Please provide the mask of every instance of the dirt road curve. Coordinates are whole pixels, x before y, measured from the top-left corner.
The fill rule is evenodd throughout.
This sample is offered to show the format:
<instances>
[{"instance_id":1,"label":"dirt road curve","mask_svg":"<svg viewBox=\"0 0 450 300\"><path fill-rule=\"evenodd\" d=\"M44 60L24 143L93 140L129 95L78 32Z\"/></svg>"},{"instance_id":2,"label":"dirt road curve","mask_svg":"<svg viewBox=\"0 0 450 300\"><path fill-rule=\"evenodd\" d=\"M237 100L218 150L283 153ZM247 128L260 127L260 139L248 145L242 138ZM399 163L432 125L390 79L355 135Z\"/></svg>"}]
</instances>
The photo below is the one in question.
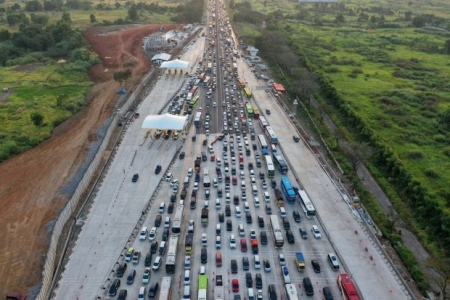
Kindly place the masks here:
<instances>
[{"instance_id":1,"label":"dirt road curve","mask_svg":"<svg viewBox=\"0 0 450 300\"><path fill-rule=\"evenodd\" d=\"M132 69L134 77L129 83L129 87L139 80L140 76L148 70L149 63L142 49L142 38L159 29L160 25L146 25L148 26L108 27L95 27L86 30L86 38L102 59L103 65L96 66L90 73L92 79L98 83L91 90L92 99L88 107L58 127L50 140L31 150L0 164L0 277L3 281L0 285L0 295L4 295L7 291L26 291L39 283L48 244L48 224L57 217L68 197L59 193L60 189L76 171L83 162L90 143L97 138L95 133L97 128L112 114L117 95L118 85L112 79L112 75L115 71L123 69Z\"/></svg>"}]
</instances>

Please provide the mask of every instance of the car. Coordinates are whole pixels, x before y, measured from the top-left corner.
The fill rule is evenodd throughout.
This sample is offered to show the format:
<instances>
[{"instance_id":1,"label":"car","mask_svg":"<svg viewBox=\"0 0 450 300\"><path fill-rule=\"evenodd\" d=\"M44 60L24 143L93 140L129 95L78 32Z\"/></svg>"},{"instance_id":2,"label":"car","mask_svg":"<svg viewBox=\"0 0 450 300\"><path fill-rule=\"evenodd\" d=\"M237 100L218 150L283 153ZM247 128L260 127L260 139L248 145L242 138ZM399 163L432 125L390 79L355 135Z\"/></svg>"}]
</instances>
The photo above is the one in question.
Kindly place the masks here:
<instances>
[{"instance_id":1,"label":"car","mask_svg":"<svg viewBox=\"0 0 450 300\"><path fill-rule=\"evenodd\" d=\"M153 241L151 245L150 252L151 253L153 254L156 253L156 252L158 248L158 243L157 241Z\"/></svg>"},{"instance_id":2,"label":"car","mask_svg":"<svg viewBox=\"0 0 450 300\"><path fill-rule=\"evenodd\" d=\"M262 187L263 189L267 189L268 188L267 184L265 180L263 180L262 183Z\"/></svg>"},{"instance_id":3,"label":"car","mask_svg":"<svg viewBox=\"0 0 450 300\"><path fill-rule=\"evenodd\" d=\"M293 140L297 143L298 143L300 139L299 138L299 137L294 135L293 138Z\"/></svg>"},{"instance_id":4,"label":"car","mask_svg":"<svg viewBox=\"0 0 450 300\"><path fill-rule=\"evenodd\" d=\"M152 257L152 253L150 252L149 251L146 255L144 262L145 267L147 267L151 266Z\"/></svg>"},{"instance_id":5,"label":"car","mask_svg":"<svg viewBox=\"0 0 450 300\"><path fill-rule=\"evenodd\" d=\"M191 262L191 256L187 255L186 254L184 263L185 269L186 270L190 270Z\"/></svg>"},{"instance_id":6,"label":"car","mask_svg":"<svg viewBox=\"0 0 450 300\"><path fill-rule=\"evenodd\" d=\"M325 286L322 291L323 296L324 300L333 300L333 296L331 292L331 289L329 287Z\"/></svg>"},{"instance_id":7,"label":"car","mask_svg":"<svg viewBox=\"0 0 450 300\"><path fill-rule=\"evenodd\" d=\"M207 235L206 233L202 233L201 243L202 247L207 247Z\"/></svg>"},{"instance_id":8,"label":"car","mask_svg":"<svg viewBox=\"0 0 450 300\"><path fill-rule=\"evenodd\" d=\"M321 272L321 268L319 262L316 260L311 260L311 262L313 269L315 273L319 273Z\"/></svg>"},{"instance_id":9,"label":"car","mask_svg":"<svg viewBox=\"0 0 450 300\"><path fill-rule=\"evenodd\" d=\"M301 228L299 228L300 236L301 234L302 239L306 239L308 238L308 234L306 230L307 229Z\"/></svg>"},{"instance_id":10,"label":"car","mask_svg":"<svg viewBox=\"0 0 450 300\"><path fill-rule=\"evenodd\" d=\"M120 290L117 300L126 300L127 296L127 292L128 294L127 290L123 289L121 290Z\"/></svg>"},{"instance_id":11,"label":"car","mask_svg":"<svg viewBox=\"0 0 450 300\"><path fill-rule=\"evenodd\" d=\"M263 285L262 281L262 277L261 273L256 273L255 278L255 282L257 290L258 289L262 289Z\"/></svg>"},{"instance_id":12,"label":"car","mask_svg":"<svg viewBox=\"0 0 450 300\"><path fill-rule=\"evenodd\" d=\"M301 222L301 218L300 213L296 210L294 210L293 213L293 217L295 222L299 223Z\"/></svg>"},{"instance_id":13,"label":"car","mask_svg":"<svg viewBox=\"0 0 450 300\"><path fill-rule=\"evenodd\" d=\"M173 176L172 173L169 172L169 174L168 172L165 178L166 181L170 182L171 181Z\"/></svg>"},{"instance_id":14,"label":"car","mask_svg":"<svg viewBox=\"0 0 450 300\"><path fill-rule=\"evenodd\" d=\"M169 203L168 208L168 212L169 214L173 213L174 207L174 203Z\"/></svg>"},{"instance_id":15,"label":"car","mask_svg":"<svg viewBox=\"0 0 450 300\"><path fill-rule=\"evenodd\" d=\"M153 227L150 231L149 235L149 239L150 241L154 241L156 238L156 231L157 231L156 227Z\"/></svg>"},{"instance_id":16,"label":"car","mask_svg":"<svg viewBox=\"0 0 450 300\"><path fill-rule=\"evenodd\" d=\"M229 243L230 249L236 249L236 240L234 235L232 235L234 234L230 235L230 245Z\"/></svg>"},{"instance_id":17,"label":"car","mask_svg":"<svg viewBox=\"0 0 450 300\"><path fill-rule=\"evenodd\" d=\"M272 210L270 206L268 205L266 205L266 212L269 216L270 215L272 214Z\"/></svg>"},{"instance_id":18,"label":"car","mask_svg":"<svg viewBox=\"0 0 450 300\"><path fill-rule=\"evenodd\" d=\"M159 283L158 282L154 282L150 287L149 289L148 296L149 298L153 298L156 297L159 287Z\"/></svg>"},{"instance_id":19,"label":"car","mask_svg":"<svg viewBox=\"0 0 450 300\"><path fill-rule=\"evenodd\" d=\"M311 232L312 232L314 237L317 239L321 238L321 234L319 229L316 225L312 225Z\"/></svg>"},{"instance_id":20,"label":"car","mask_svg":"<svg viewBox=\"0 0 450 300\"><path fill-rule=\"evenodd\" d=\"M146 284L147 283L149 282L150 278L151 272L150 268L145 268L143 275L143 277L142 282Z\"/></svg>"},{"instance_id":21,"label":"car","mask_svg":"<svg viewBox=\"0 0 450 300\"><path fill-rule=\"evenodd\" d=\"M288 241L289 244L293 244L295 243L295 239L293 234L291 230L286 230L286 237Z\"/></svg>"},{"instance_id":22,"label":"car","mask_svg":"<svg viewBox=\"0 0 450 300\"><path fill-rule=\"evenodd\" d=\"M123 277L124 274L127 268L127 264L124 262L122 263L120 263L117 269L116 273L119 278Z\"/></svg>"},{"instance_id":23,"label":"car","mask_svg":"<svg viewBox=\"0 0 450 300\"><path fill-rule=\"evenodd\" d=\"M282 266L281 269L281 271L284 281L285 284L289 284L291 283L288 267L284 266Z\"/></svg>"},{"instance_id":24,"label":"car","mask_svg":"<svg viewBox=\"0 0 450 300\"><path fill-rule=\"evenodd\" d=\"M160 269L162 259L161 256L157 256L155 259L154 263L153 264L152 269L155 271L159 270L159 267Z\"/></svg>"},{"instance_id":25,"label":"car","mask_svg":"<svg viewBox=\"0 0 450 300\"><path fill-rule=\"evenodd\" d=\"M233 292L239 292L239 283L238 279L233 279L232 282L232 288Z\"/></svg>"},{"instance_id":26,"label":"car","mask_svg":"<svg viewBox=\"0 0 450 300\"><path fill-rule=\"evenodd\" d=\"M255 239L256 237L256 231L253 229L251 229L250 232L250 237L251 239Z\"/></svg>"},{"instance_id":27,"label":"car","mask_svg":"<svg viewBox=\"0 0 450 300\"><path fill-rule=\"evenodd\" d=\"M157 165L155 169L155 174L160 174L160 173L162 169L161 165Z\"/></svg>"},{"instance_id":28,"label":"car","mask_svg":"<svg viewBox=\"0 0 450 300\"><path fill-rule=\"evenodd\" d=\"M132 258L132 263L134 264L138 264L140 259L140 253L139 251L135 251Z\"/></svg>"},{"instance_id":29,"label":"car","mask_svg":"<svg viewBox=\"0 0 450 300\"><path fill-rule=\"evenodd\" d=\"M287 230L291 229L290 228L290 223L288 219L287 218L283 218L282 220L284 229Z\"/></svg>"},{"instance_id":30,"label":"car","mask_svg":"<svg viewBox=\"0 0 450 300\"><path fill-rule=\"evenodd\" d=\"M285 257L283 253L280 253L279 256L279 262L280 266L285 266L286 264L286 262Z\"/></svg>"},{"instance_id":31,"label":"car","mask_svg":"<svg viewBox=\"0 0 450 300\"><path fill-rule=\"evenodd\" d=\"M260 234L260 240L262 245L267 245L268 241L267 234L265 231L261 231Z\"/></svg>"},{"instance_id":32,"label":"car","mask_svg":"<svg viewBox=\"0 0 450 300\"><path fill-rule=\"evenodd\" d=\"M139 174L137 173L135 173L132 178L132 182L137 182L139 177Z\"/></svg>"},{"instance_id":33,"label":"car","mask_svg":"<svg viewBox=\"0 0 450 300\"><path fill-rule=\"evenodd\" d=\"M126 255L125 253L125 261L127 262L131 261L134 251L134 248L129 248L127 251Z\"/></svg>"},{"instance_id":34,"label":"car","mask_svg":"<svg viewBox=\"0 0 450 300\"><path fill-rule=\"evenodd\" d=\"M163 241L167 241L167 240L169 236L169 228L165 228L163 231L162 238Z\"/></svg>"},{"instance_id":35,"label":"car","mask_svg":"<svg viewBox=\"0 0 450 300\"><path fill-rule=\"evenodd\" d=\"M110 287L108 292L109 296L115 296L117 293L120 286L121 281L119 280L121 279L115 278L111 286Z\"/></svg>"},{"instance_id":36,"label":"car","mask_svg":"<svg viewBox=\"0 0 450 300\"><path fill-rule=\"evenodd\" d=\"M271 271L271 267L270 263L268 259L264 259L263 262L263 264L265 272L269 272Z\"/></svg>"},{"instance_id":37,"label":"car","mask_svg":"<svg viewBox=\"0 0 450 300\"><path fill-rule=\"evenodd\" d=\"M269 284L268 289L269 300L277 300L277 296L275 286L274 284Z\"/></svg>"},{"instance_id":38,"label":"car","mask_svg":"<svg viewBox=\"0 0 450 300\"><path fill-rule=\"evenodd\" d=\"M231 272L232 274L236 274L238 271L237 263L236 259L232 259L230 262L231 266Z\"/></svg>"},{"instance_id":39,"label":"car","mask_svg":"<svg viewBox=\"0 0 450 300\"><path fill-rule=\"evenodd\" d=\"M267 115L271 115L271 111L268 109L265 110Z\"/></svg>"},{"instance_id":40,"label":"car","mask_svg":"<svg viewBox=\"0 0 450 300\"><path fill-rule=\"evenodd\" d=\"M248 287L252 287L253 285L253 281L252 274L250 272L246 272L245 276L246 282L246 286Z\"/></svg>"},{"instance_id":41,"label":"car","mask_svg":"<svg viewBox=\"0 0 450 300\"><path fill-rule=\"evenodd\" d=\"M263 300L263 294L261 290L258 290L257 292L257 296L256 300Z\"/></svg>"},{"instance_id":42,"label":"car","mask_svg":"<svg viewBox=\"0 0 450 300\"><path fill-rule=\"evenodd\" d=\"M129 271L127 278L127 284L130 285L134 283L134 281L136 274L136 270L133 269Z\"/></svg>"}]
</instances>

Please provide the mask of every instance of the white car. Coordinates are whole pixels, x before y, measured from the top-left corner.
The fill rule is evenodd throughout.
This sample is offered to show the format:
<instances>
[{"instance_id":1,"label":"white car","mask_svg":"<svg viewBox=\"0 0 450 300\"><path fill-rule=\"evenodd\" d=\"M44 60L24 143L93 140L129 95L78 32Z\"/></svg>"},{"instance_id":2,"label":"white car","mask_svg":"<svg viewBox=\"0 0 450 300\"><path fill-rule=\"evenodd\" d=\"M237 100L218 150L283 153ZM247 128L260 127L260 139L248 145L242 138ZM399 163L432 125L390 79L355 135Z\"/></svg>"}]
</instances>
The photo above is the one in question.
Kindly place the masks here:
<instances>
[{"instance_id":1,"label":"white car","mask_svg":"<svg viewBox=\"0 0 450 300\"><path fill-rule=\"evenodd\" d=\"M154 263L153 264L152 269L155 271L159 270L159 269L161 265L161 260L162 260L161 256L157 256L155 259Z\"/></svg>"},{"instance_id":2,"label":"white car","mask_svg":"<svg viewBox=\"0 0 450 300\"><path fill-rule=\"evenodd\" d=\"M286 265L286 261L284 255L285 254L280 253L279 256L279 260L280 266L284 266Z\"/></svg>"},{"instance_id":3,"label":"white car","mask_svg":"<svg viewBox=\"0 0 450 300\"><path fill-rule=\"evenodd\" d=\"M154 241L156 238L156 231L157 231L156 227L153 227L150 231L149 235L149 239L150 241Z\"/></svg>"},{"instance_id":4,"label":"white car","mask_svg":"<svg viewBox=\"0 0 450 300\"><path fill-rule=\"evenodd\" d=\"M198 190L199 184L198 182L194 182L193 190Z\"/></svg>"},{"instance_id":5,"label":"white car","mask_svg":"<svg viewBox=\"0 0 450 300\"><path fill-rule=\"evenodd\" d=\"M150 279L150 275L151 271L150 268L145 268L145 270L143 276L142 282L144 283L148 283Z\"/></svg>"},{"instance_id":6,"label":"white car","mask_svg":"<svg viewBox=\"0 0 450 300\"><path fill-rule=\"evenodd\" d=\"M233 233L230 237L230 249L236 249L236 240L234 235Z\"/></svg>"},{"instance_id":7,"label":"white car","mask_svg":"<svg viewBox=\"0 0 450 300\"><path fill-rule=\"evenodd\" d=\"M171 180L173 175L171 174L173 173L167 173L165 180L168 181L170 181Z\"/></svg>"},{"instance_id":8,"label":"white car","mask_svg":"<svg viewBox=\"0 0 450 300\"><path fill-rule=\"evenodd\" d=\"M251 239L255 239L256 237L256 231L253 229L250 230L250 235Z\"/></svg>"},{"instance_id":9,"label":"white car","mask_svg":"<svg viewBox=\"0 0 450 300\"><path fill-rule=\"evenodd\" d=\"M316 239L317 239L321 238L321 234L319 229L316 225L312 225L311 231Z\"/></svg>"},{"instance_id":10,"label":"white car","mask_svg":"<svg viewBox=\"0 0 450 300\"><path fill-rule=\"evenodd\" d=\"M202 235L201 241L202 247L207 247L207 235L208 234L204 233Z\"/></svg>"}]
</instances>

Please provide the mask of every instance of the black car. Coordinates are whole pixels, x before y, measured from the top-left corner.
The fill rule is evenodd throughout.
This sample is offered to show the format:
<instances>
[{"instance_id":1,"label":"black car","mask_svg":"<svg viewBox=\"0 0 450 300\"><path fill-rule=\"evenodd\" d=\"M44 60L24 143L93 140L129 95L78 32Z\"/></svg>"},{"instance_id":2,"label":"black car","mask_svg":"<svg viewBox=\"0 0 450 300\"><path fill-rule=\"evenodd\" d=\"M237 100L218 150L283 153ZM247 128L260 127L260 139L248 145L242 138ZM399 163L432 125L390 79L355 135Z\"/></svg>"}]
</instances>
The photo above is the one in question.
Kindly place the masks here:
<instances>
[{"instance_id":1,"label":"black car","mask_svg":"<svg viewBox=\"0 0 450 300\"><path fill-rule=\"evenodd\" d=\"M202 152L201 155L202 161L207 161L207 157L205 153L206 152Z\"/></svg>"},{"instance_id":2,"label":"black car","mask_svg":"<svg viewBox=\"0 0 450 300\"><path fill-rule=\"evenodd\" d=\"M127 284L130 285L134 283L134 281L136 274L136 270L133 269L129 271L127 278Z\"/></svg>"},{"instance_id":3,"label":"black car","mask_svg":"<svg viewBox=\"0 0 450 300\"><path fill-rule=\"evenodd\" d=\"M270 206L268 205L266 205L266 212L269 216L270 215L272 214L272 210Z\"/></svg>"},{"instance_id":4,"label":"black car","mask_svg":"<svg viewBox=\"0 0 450 300\"><path fill-rule=\"evenodd\" d=\"M257 149L257 145L256 144L252 144L253 150L256 151Z\"/></svg>"},{"instance_id":5,"label":"black car","mask_svg":"<svg viewBox=\"0 0 450 300\"><path fill-rule=\"evenodd\" d=\"M253 282L252 275L250 272L246 272L245 277L246 281L246 285L247 287L251 287L253 286Z\"/></svg>"},{"instance_id":6,"label":"black car","mask_svg":"<svg viewBox=\"0 0 450 300\"><path fill-rule=\"evenodd\" d=\"M155 254L158 248L158 243L157 241L153 241L151 245L150 252L151 253L153 254L154 252Z\"/></svg>"},{"instance_id":7,"label":"black car","mask_svg":"<svg viewBox=\"0 0 450 300\"><path fill-rule=\"evenodd\" d=\"M200 176L201 175L197 174L195 176L195 182L199 182L200 180Z\"/></svg>"},{"instance_id":8,"label":"black car","mask_svg":"<svg viewBox=\"0 0 450 300\"><path fill-rule=\"evenodd\" d=\"M277 185L275 180L273 178L271 181L271 186L272 188L276 188Z\"/></svg>"},{"instance_id":9,"label":"black car","mask_svg":"<svg viewBox=\"0 0 450 300\"><path fill-rule=\"evenodd\" d=\"M300 236L301 234L302 239L306 239L308 238L308 234L306 230L303 228L299 228Z\"/></svg>"},{"instance_id":10,"label":"black car","mask_svg":"<svg viewBox=\"0 0 450 300\"><path fill-rule=\"evenodd\" d=\"M162 168L161 165L157 165L155 169L155 174L159 174L160 173Z\"/></svg>"},{"instance_id":11,"label":"black car","mask_svg":"<svg viewBox=\"0 0 450 300\"><path fill-rule=\"evenodd\" d=\"M283 225L285 230L289 230L290 228L290 224L287 218L284 218L282 222L283 222Z\"/></svg>"},{"instance_id":12,"label":"black car","mask_svg":"<svg viewBox=\"0 0 450 300\"><path fill-rule=\"evenodd\" d=\"M262 281L262 277L261 273L257 273L255 277L256 288L258 289L262 289L263 286Z\"/></svg>"},{"instance_id":13,"label":"black car","mask_svg":"<svg viewBox=\"0 0 450 300\"><path fill-rule=\"evenodd\" d=\"M123 289L121 291L120 289L119 295L117 299L118 300L126 300L127 296L127 290Z\"/></svg>"},{"instance_id":14,"label":"black car","mask_svg":"<svg viewBox=\"0 0 450 300\"><path fill-rule=\"evenodd\" d=\"M173 213L174 207L174 203L169 203L168 208L168 212L169 214Z\"/></svg>"},{"instance_id":15,"label":"black car","mask_svg":"<svg viewBox=\"0 0 450 300\"><path fill-rule=\"evenodd\" d=\"M120 263L117 269L116 273L119 278L123 277L124 274L127 269L127 265L124 261L123 263Z\"/></svg>"},{"instance_id":16,"label":"black car","mask_svg":"<svg viewBox=\"0 0 450 300\"><path fill-rule=\"evenodd\" d=\"M277 300L277 296L275 286L274 284L270 284L268 287L268 291L269 299L272 300Z\"/></svg>"},{"instance_id":17,"label":"black car","mask_svg":"<svg viewBox=\"0 0 450 300\"><path fill-rule=\"evenodd\" d=\"M313 269L315 273L319 273L321 272L321 268L319 262L316 260L312 260L311 262Z\"/></svg>"},{"instance_id":18,"label":"black car","mask_svg":"<svg viewBox=\"0 0 450 300\"><path fill-rule=\"evenodd\" d=\"M185 153L183 150L181 153L180 151L179 158L180 159L184 159L185 155Z\"/></svg>"},{"instance_id":19,"label":"black car","mask_svg":"<svg viewBox=\"0 0 450 300\"><path fill-rule=\"evenodd\" d=\"M236 168L232 168L231 171L232 175L236 175Z\"/></svg>"},{"instance_id":20,"label":"black car","mask_svg":"<svg viewBox=\"0 0 450 300\"><path fill-rule=\"evenodd\" d=\"M260 240L262 245L266 245L268 242L267 235L265 231L261 231L260 234Z\"/></svg>"},{"instance_id":21,"label":"black car","mask_svg":"<svg viewBox=\"0 0 450 300\"><path fill-rule=\"evenodd\" d=\"M264 228L265 224L264 225L264 220L262 216L258 216L258 224L260 228Z\"/></svg>"},{"instance_id":22,"label":"black car","mask_svg":"<svg viewBox=\"0 0 450 300\"><path fill-rule=\"evenodd\" d=\"M238 268L236 259L232 259L231 262L231 272L232 274L236 274L238 272Z\"/></svg>"},{"instance_id":23,"label":"black car","mask_svg":"<svg viewBox=\"0 0 450 300\"><path fill-rule=\"evenodd\" d=\"M224 213L222 212L220 212L218 216L219 216L219 222L222 223L224 222Z\"/></svg>"},{"instance_id":24,"label":"black car","mask_svg":"<svg viewBox=\"0 0 450 300\"><path fill-rule=\"evenodd\" d=\"M169 236L169 229L167 228L165 228L162 235L162 239L163 241L167 241Z\"/></svg>"},{"instance_id":25,"label":"black car","mask_svg":"<svg viewBox=\"0 0 450 300\"><path fill-rule=\"evenodd\" d=\"M229 218L229 220L227 220L226 225L227 229L226 227L227 231L232 231L232 222Z\"/></svg>"},{"instance_id":26,"label":"black car","mask_svg":"<svg viewBox=\"0 0 450 300\"><path fill-rule=\"evenodd\" d=\"M152 284L149 289L148 296L149 298L153 298L156 297L159 287L159 283L157 282L156 282Z\"/></svg>"},{"instance_id":27,"label":"black car","mask_svg":"<svg viewBox=\"0 0 450 300\"><path fill-rule=\"evenodd\" d=\"M217 197L222 198L223 194L223 190L220 188L218 189L217 190Z\"/></svg>"},{"instance_id":28,"label":"black car","mask_svg":"<svg viewBox=\"0 0 450 300\"><path fill-rule=\"evenodd\" d=\"M139 177L139 174L135 173L132 178L132 182L137 182Z\"/></svg>"},{"instance_id":29,"label":"black car","mask_svg":"<svg viewBox=\"0 0 450 300\"><path fill-rule=\"evenodd\" d=\"M293 217L295 222L299 223L301 222L301 218L300 213L296 210L294 210L293 213Z\"/></svg>"},{"instance_id":30,"label":"black car","mask_svg":"<svg viewBox=\"0 0 450 300\"><path fill-rule=\"evenodd\" d=\"M176 203L176 193L172 193L170 197L170 202L174 203L175 201Z\"/></svg>"},{"instance_id":31,"label":"black car","mask_svg":"<svg viewBox=\"0 0 450 300\"><path fill-rule=\"evenodd\" d=\"M248 271L250 266L248 257L244 257L246 256L242 257L243 269L244 271Z\"/></svg>"},{"instance_id":32,"label":"black car","mask_svg":"<svg viewBox=\"0 0 450 300\"><path fill-rule=\"evenodd\" d=\"M249 211L248 213L247 211L246 216L246 223L248 224L252 224L252 217Z\"/></svg>"},{"instance_id":33,"label":"black car","mask_svg":"<svg viewBox=\"0 0 450 300\"><path fill-rule=\"evenodd\" d=\"M244 170L244 164L242 163L239 164L239 169L242 170Z\"/></svg>"},{"instance_id":34,"label":"black car","mask_svg":"<svg viewBox=\"0 0 450 300\"><path fill-rule=\"evenodd\" d=\"M293 234L291 230L286 230L286 237L288 241L288 243L292 244L295 243L295 239Z\"/></svg>"},{"instance_id":35,"label":"black car","mask_svg":"<svg viewBox=\"0 0 450 300\"><path fill-rule=\"evenodd\" d=\"M238 195L234 195L233 200L233 204L235 205L239 205L239 196Z\"/></svg>"},{"instance_id":36,"label":"black car","mask_svg":"<svg viewBox=\"0 0 450 300\"><path fill-rule=\"evenodd\" d=\"M300 139L299 138L298 136L293 136L293 140L298 143Z\"/></svg>"},{"instance_id":37,"label":"black car","mask_svg":"<svg viewBox=\"0 0 450 300\"><path fill-rule=\"evenodd\" d=\"M271 115L271 111L268 109L266 109L266 113L267 115Z\"/></svg>"},{"instance_id":38,"label":"black car","mask_svg":"<svg viewBox=\"0 0 450 300\"><path fill-rule=\"evenodd\" d=\"M113 281L112 285L111 285L108 294L109 292L109 296L114 296L116 295L118 290L120 286L120 279L117 278Z\"/></svg>"},{"instance_id":39,"label":"black car","mask_svg":"<svg viewBox=\"0 0 450 300\"><path fill-rule=\"evenodd\" d=\"M151 266L152 258L152 254L150 251L148 254L147 252L145 259L144 264L146 267L150 267Z\"/></svg>"},{"instance_id":40,"label":"black car","mask_svg":"<svg viewBox=\"0 0 450 300\"><path fill-rule=\"evenodd\" d=\"M228 203L225 207L225 214L227 217L231 216L231 211L230 206Z\"/></svg>"},{"instance_id":41,"label":"black car","mask_svg":"<svg viewBox=\"0 0 450 300\"><path fill-rule=\"evenodd\" d=\"M331 290L328 286L324 287L322 291L323 297L326 300L333 300L333 296L331 292Z\"/></svg>"},{"instance_id":42,"label":"black car","mask_svg":"<svg viewBox=\"0 0 450 300\"><path fill-rule=\"evenodd\" d=\"M196 200L191 200L190 204L190 208L192 209L195 209L196 207Z\"/></svg>"}]
</instances>

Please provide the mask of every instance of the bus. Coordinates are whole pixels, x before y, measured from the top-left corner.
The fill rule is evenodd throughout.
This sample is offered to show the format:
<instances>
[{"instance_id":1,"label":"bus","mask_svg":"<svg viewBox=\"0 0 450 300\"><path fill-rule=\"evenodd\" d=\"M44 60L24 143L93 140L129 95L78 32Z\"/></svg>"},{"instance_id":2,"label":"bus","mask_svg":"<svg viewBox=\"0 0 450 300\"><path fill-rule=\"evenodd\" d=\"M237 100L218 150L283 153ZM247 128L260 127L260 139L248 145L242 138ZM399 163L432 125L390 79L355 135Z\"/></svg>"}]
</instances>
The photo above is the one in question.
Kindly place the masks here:
<instances>
[{"instance_id":1,"label":"bus","mask_svg":"<svg viewBox=\"0 0 450 300\"><path fill-rule=\"evenodd\" d=\"M344 300L360 300L360 297L356 288L354 284L347 273L342 273L338 275L337 280L337 284L342 294L342 296Z\"/></svg>"},{"instance_id":2,"label":"bus","mask_svg":"<svg viewBox=\"0 0 450 300\"><path fill-rule=\"evenodd\" d=\"M197 105L199 100L199 96L195 96L189 104L189 108L192 109L194 109Z\"/></svg>"},{"instance_id":3,"label":"bus","mask_svg":"<svg viewBox=\"0 0 450 300\"><path fill-rule=\"evenodd\" d=\"M181 227L183 216L184 205L180 204L181 205L178 205L175 215L173 224L171 230L173 234L179 235L181 231Z\"/></svg>"},{"instance_id":4,"label":"bus","mask_svg":"<svg viewBox=\"0 0 450 300\"><path fill-rule=\"evenodd\" d=\"M204 78L203 85L204 87L208 87L210 82L210 78L211 77L207 76Z\"/></svg>"},{"instance_id":5,"label":"bus","mask_svg":"<svg viewBox=\"0 0 450 300\"><path fill-rule=\"evenodd\" d=\"M279 151L273 153L273 157L274 165L276 166L280 173L284 175L287 174L288 170L288 166L286 161Z\"/></svg>"},{"instance_id":6,"label":"bus","mask_svg":"<svg viewBox=\"0 0 450 300\"><path fill-rule=\"evenodd\" d=\"M271 126L267 126L265 129L266 135L269 140L269 142L273 144L277 144L278 142L277 136L276 136L274 131Z\"/></svg>"},{"instance_id":7,"label":"bus","mask_svg":"<svg viewBox=\"0 0 450 300\"><path fill-rule=\"evenodd\" d=\"M169 243L168 252L166 260L165 269L167 274L171 274L175 273L176 261L177 248L178 240L179 236L171 235L169 239Z\"/></svg>"},{"instance_id":8,"label":"bus","mask_svg":"<svg viewBox=\"0 0 450 300\"><path fill-rule=\"evenodd\" d=\"M265 130L266 127L270 125L269 124L266 119L265 117L261 116L259 118L259 122L261 129Z\"/></svg>"},{"instance_id":9,"label":"bus","mask_svg":"<svg viewBox=\"0 0 450 300\"><path fill-rule=\"evenodd\" d=\"M243 89L244 94L247 99L251 99L252 95L250 88L246 87Z\"/></svg>"},{"instance_id":10,"label":"bus","mask_svg":"<svg viewBox=\"0 0 450 300\"><path fill-rule=\"evenodd\" d=\"M190 92L188 94L187 93L186 102L190 102L192 100L193 96L192 92Z\"/></svg>"},{"instance_id":11,"label":"bus","mask_svg":"<svg viewBox=\"0 0 450 300\"><path fill-rule=\"evenodd\" d=\"M259 119L260 115L260 114L259 110L257 106L253 106L254 119L257 120Z\"/></svg>"},{"instance_id":12,"label":"bus","mask_svg":"<svg viewBox=\"0 0 450 300\"><path fill-rule=\"evenodd\" d=\"M297 300L299 299L295 285L296 284L286 284L285 286L286 294L286 298L284 299L291 300Z\"/></svg>"},{"instance_id":13,"label":"bus","mask_svg":"<svg viewBox=\"0 0 450 300\"><path fill-rule=\"evenodd\" d=\"M268 145L264 136L265 135L258 135L258 139L260 144L261 149L267 149L268 147Z\"/></svg>"},{"instance_id":14,"label":"bus","mask_svg":"<svg viewBox=\"0 0 450 300\"><path fill-rule=\"evenodd\" d=\"M282 177L281 178L281 189L288 203L294 203L296 199L296 195L295 190L294 190L288 177L284 176Z\"/></svg>"},{"instance_id":15,"label":"bus","mask_svg":"<svg viewBox=\"0 0 450 300\"><path fill-rule=\"evenodd\" d=\"M267 170L267 174L269 178L274 178L275 174L275 170L271 156L267 155L264 156L264 157L266 164Z\"/></svg>"},{"instance_id":16,"label":"bus","mask_svg":"<svg viewBox=\"0 0 450 300\"><path fill-rule=\"evenodd\" d=\"M207 72L209 72L209 74L212 70L212 63L208 63L207 68Z\"/></svg>"},{"instance_id":17,"label":"bus","mask_svg":"<svg viewBox=\"0 0 450 300\"><path fill-rule=\"evenodd\" d=\"M195 86L189 91L191 92L193 97L195 96L193 95L195 95L198 88L199 87Z\"/></svg>"},{"instance_id":18,"label":"bus","mask_svg":"<svg viewBox=\"0 0 450 300\"><path fill-rule=\"evenodd\" d=\"M241 89L244 89L245 87L245 80L240 78L238 79L238 83Z\"/></svg>"},{"instance_id":19,"label":"bus","mask_svg":"<svg viewBox=\"0 0 450 300\"><path fill-rule=\"evenodd\" d=\"M254 115L253 114L253 107L250 103L246 103L246 109L247 115L247 119L251 120L252 119Z\"/></svg>"},{"instance_id":20,"label":"bus","mask_svg":"<svg viewBox=\"0 0 450 300\"><path fill-rule=\"evenodd\" d=\"M272 229L273 235L275 242L275 247L279 248L283 247L284 243L284 239L282 233L281 228L278 221L278 217L275 215L271 215L270 217L270 221Z\"/></svg>"},{"instance_id":21,"label":"bus","mask_svg":"<svg viewBox=\"0 0 450 300\"><path fill-rule=\"evenodd\" d=\"M160 284L160 291L159 300L170 300L171 298L171 277L163 277Z\"/></svg>"},{"instance_id":22,"label":"bus","mask_svg":"<svg viewBox=\"0 0 450 300\"><path fill-rule=\"evenodd\" d=\"M194 82L194 86L199 86L201 80L200 79L196 79Z\"/></svg>"},{"instance_id":23,"label":"bus","mask_svg":"<svg viewBox=\"0 0 450 300\"><path fill-rule=\"evenodd\" d=\"M207 292L208 280L208 276L206 275L199 275L198 278L198 300L206 300L207 298Z\"/></svg>"},{"instance_id":24,"label":"bus","mask_svg":"<svg viewBox=\"0 0 450 300\"><path fill-rule=\"evenodd\" d=\"M308 219L309 218L310 219L314 217L316 213L315 207L314 206L308 196L305 190L299 190L297 194L298 197L302 208Z\"/></svg>"}]
</instances>

